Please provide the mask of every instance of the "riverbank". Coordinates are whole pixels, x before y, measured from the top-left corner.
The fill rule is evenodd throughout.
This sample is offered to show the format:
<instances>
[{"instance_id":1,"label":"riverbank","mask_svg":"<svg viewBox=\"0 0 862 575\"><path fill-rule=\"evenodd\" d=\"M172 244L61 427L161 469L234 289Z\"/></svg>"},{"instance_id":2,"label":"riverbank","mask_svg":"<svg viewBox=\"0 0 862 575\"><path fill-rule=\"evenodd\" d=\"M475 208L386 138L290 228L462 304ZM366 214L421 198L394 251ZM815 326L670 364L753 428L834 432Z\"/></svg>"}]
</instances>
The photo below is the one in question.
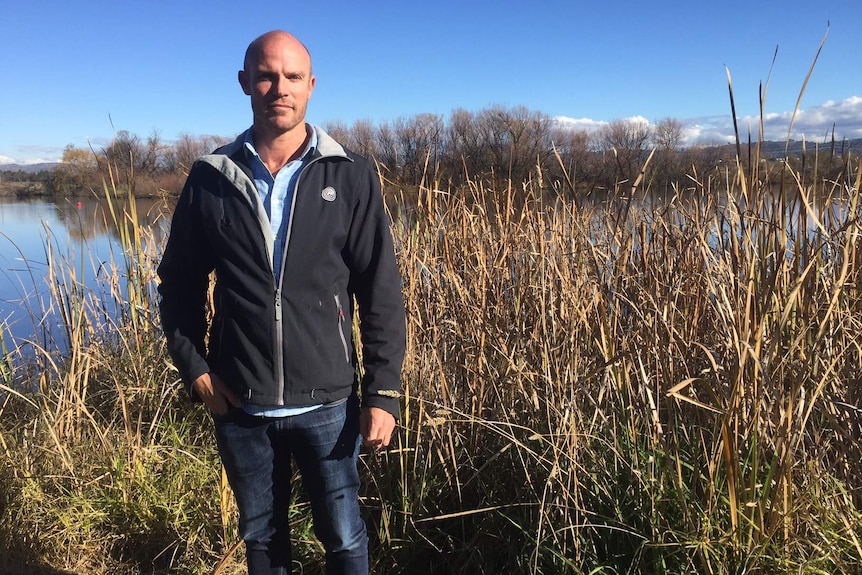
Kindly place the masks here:
<instances>
[{"instance_id":1,"label":"riverbank","mask_svg":"<svg viewBox=\"0 0 862 575\"><path fill-rule=\"evenodd\" d=\"M20 182L0 181L0 197L16 197L20 198L31 197L41 197L51 195L45 182L32 181Z\"/></svg>"}]
</instances>

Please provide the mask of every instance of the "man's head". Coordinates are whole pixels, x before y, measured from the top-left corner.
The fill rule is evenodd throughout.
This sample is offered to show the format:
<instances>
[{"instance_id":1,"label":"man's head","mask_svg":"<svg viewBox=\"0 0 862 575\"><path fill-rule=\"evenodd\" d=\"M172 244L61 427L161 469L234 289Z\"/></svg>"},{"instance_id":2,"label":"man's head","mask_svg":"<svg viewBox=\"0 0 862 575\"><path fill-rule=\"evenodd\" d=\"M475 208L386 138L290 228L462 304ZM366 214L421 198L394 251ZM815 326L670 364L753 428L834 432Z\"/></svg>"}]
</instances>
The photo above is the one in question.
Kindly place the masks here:
<instances>
[{"instance_id":1,"label":"man's head","mask_svg":"<svg viewBox=\"0 0 862 575\"><path fill-rule=\"evenodd\" d=\"M239 82L245 94L250 96L254 120L255 136L273 140L279 136L300 130L304 133L304 123L307 106L315 84L315 78L312 74L310 54L304 45L292 35L283 31L273 31L260 36L250 44L245 54L244 67L238 74Z\"/></svg>"}]
</instances>

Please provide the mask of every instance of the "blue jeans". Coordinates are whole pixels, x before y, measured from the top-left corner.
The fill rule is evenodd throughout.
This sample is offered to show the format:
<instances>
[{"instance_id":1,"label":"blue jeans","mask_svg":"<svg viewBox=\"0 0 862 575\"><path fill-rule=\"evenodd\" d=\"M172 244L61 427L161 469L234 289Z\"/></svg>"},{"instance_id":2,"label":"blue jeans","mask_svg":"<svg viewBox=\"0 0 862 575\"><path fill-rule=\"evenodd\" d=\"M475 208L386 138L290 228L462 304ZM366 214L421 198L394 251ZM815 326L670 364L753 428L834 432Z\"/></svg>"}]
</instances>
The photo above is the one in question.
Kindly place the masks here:
<instances>
[{"instance_id":1,"label":"blue jeans","mask_svg":"<svg viewBox=\"0 0 862 575\"><path fill-rule=\"evenodd\" d=\"M368 541L358 502L359 479L357 462L360 439L358 423L359 410L356 397L326 405L308 413L284 418L267 418L248 415L241 409L234 409L225 416L214 417L218 449L238 505L240 534L245 542L249 575L285 575L291 572L291 558L288 516L291 486L291 455L295 461L301 474L303 486L311 504L314 532L325 548L327 574L368 574Z\"/></svg>"}]
</instances>

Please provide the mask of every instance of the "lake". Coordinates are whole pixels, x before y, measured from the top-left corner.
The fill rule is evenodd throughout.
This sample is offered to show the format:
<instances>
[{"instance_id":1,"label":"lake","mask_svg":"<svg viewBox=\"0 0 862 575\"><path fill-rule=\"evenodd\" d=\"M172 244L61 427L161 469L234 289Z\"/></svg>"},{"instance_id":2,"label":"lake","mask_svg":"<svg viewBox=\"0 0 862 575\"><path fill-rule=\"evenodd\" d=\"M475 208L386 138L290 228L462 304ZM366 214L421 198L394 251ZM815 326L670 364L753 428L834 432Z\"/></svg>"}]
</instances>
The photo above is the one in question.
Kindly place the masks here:
<instances>
[{"instance_id":1,"label":"lake","mask_svg":"<svg viewBox=\"0 0 862 575\"><path fill-rule=\"evenodd\" d=\"M17 347L22 343L33 342L49 351L64 351L63 338L65 327L56 297L52 297L49 280L49 253L60 268L72 274L75 288L85 292L90 301L100 299L104 306L103 318L113 319L113 311L110 307L125 291L123 285L104 285L110 281L124 282L124 257L119 228L115 225L106 200L92 195L59 200L47 198L30 199L0 198L0 357L4 344L8 350ZM137 198L135 202L134 217L140 225L152 231L152 239L156 246L150 253L156 258L167 232L173 207L163 200ZM830 198L816 208L821 217L829 220L829 227L836 230L846 218L847 201L839 198ZM800 224L808 230L806 234L811 239L817 232L811 218L795 200L787 218L790 236L795 238ZM633 213L652 213L656 207L646 200L632 201ZM398 208L399 217L410 217L410 206ZM117 207L119 212L132 213L131 205ZM664 212L662 217L671 220L675 217L672 212ZM724 198L717 209L726 210ZM614 209L629 205L624 201ZM605 209L612 209L610 202Z\"/></svg>"},{"instance_id":2,"label":"lake","mask_svg":"<svg viewBox=\"0 0 862 575\"><path fill-rule=\"evenodd\" d=\"M62 264L63 268L74 271L74 286L84 291L98 294L106 288L102 285L110 270L123 269L123 256L119 230L104 198L91 196L63 199L40 198L36 199L0 198L0 326L1 342L10 349L30 340L50 350L53 346L62 351L62 321L55 302L51 295L49 277L49 258ZM162 199L135 199L134 211L138 223L153 230L153 240L160 243L168 230L171 209ZM117 213L132 214L131 204L115 206Z\"/></svg>"}]
</instances>

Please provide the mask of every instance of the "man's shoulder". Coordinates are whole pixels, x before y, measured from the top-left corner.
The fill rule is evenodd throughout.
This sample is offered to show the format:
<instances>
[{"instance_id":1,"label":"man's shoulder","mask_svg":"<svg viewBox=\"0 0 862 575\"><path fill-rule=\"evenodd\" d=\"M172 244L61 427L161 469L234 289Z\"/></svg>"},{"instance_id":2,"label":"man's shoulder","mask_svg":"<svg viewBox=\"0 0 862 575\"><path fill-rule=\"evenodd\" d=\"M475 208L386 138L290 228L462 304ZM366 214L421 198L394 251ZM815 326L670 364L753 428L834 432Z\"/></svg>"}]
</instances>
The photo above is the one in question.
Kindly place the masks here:
<instances>
[{"instance_id":1,"label":"man's shoulder","mask_svg":"<svg viewBox=\"0 0 862 575\"><path fill-rule=\"evenodd\" d=\"M235 163L228 154L214 153L204 155L197 158L189 172L189 178L210 178L220 173L225 175L235 169Z\"/></svg>"},{"instance_id":2,"label":"man's shoulder","mask_svg":"<svg viewBox=\"0 0 862 575\"><path fill-rule=\"evenodd\" d=\"M204 166L208 167L203 169L215 168L218 172L224 172L225 167L234 164L245 164L245 131L234 140L218 147L214 150L197 158L190 171L190 175L195 172L195 168L201 169Z\"/></svg>"},{"instance_id":3,"label":"man's shoulder","mask_svg":"<svg viewBox=\"0 0 862 575\"><path fill-rule=\"evenodd\" d=\"M367 160L361 156L350 150L330 136L325 130L318 126L313 126L317 137L317 150L320 155L327 158L342 158L361 162Z\"/></svg>"},{"instance_id":4,"label":"man's shoulder","mask_svg":"<svg viewBox=\"0 0 862 575\"><path fill-rule=\"evenodd\" d=\"M217 157L227 157L236 159L244 155L245 151L245 138L246 132L242 132L237 138L230 142L217 148L209 154L204 155L200 158Z\"/></svg>"},{"instance_id":5,"label":"man's shoulder","mask_svg":"<svg viewBox=\"0 0 862 575\"><path fill-rule=\"evenodd\" d=\"M363 169L373 169L374 165L373 161L367 157L356 152L348 148L345 148L345 154L347 158L351 160L351 164L355 167Z\"/></svg>"},{"instance_id":6,"label":"man's shoulder","mask_svg":"<svg viewBox=\"0 0 862 575\"><path fill-rule=\"evenodd\" d=\"M202 187L221 186L217 182L226 180L235 188L244 189L250 186L253 188L253 175L245 160L242 150L238 151L228 145L213 152L199 157L192 166L188 175L189 182Z\"/></svg>"}]
</instances>

